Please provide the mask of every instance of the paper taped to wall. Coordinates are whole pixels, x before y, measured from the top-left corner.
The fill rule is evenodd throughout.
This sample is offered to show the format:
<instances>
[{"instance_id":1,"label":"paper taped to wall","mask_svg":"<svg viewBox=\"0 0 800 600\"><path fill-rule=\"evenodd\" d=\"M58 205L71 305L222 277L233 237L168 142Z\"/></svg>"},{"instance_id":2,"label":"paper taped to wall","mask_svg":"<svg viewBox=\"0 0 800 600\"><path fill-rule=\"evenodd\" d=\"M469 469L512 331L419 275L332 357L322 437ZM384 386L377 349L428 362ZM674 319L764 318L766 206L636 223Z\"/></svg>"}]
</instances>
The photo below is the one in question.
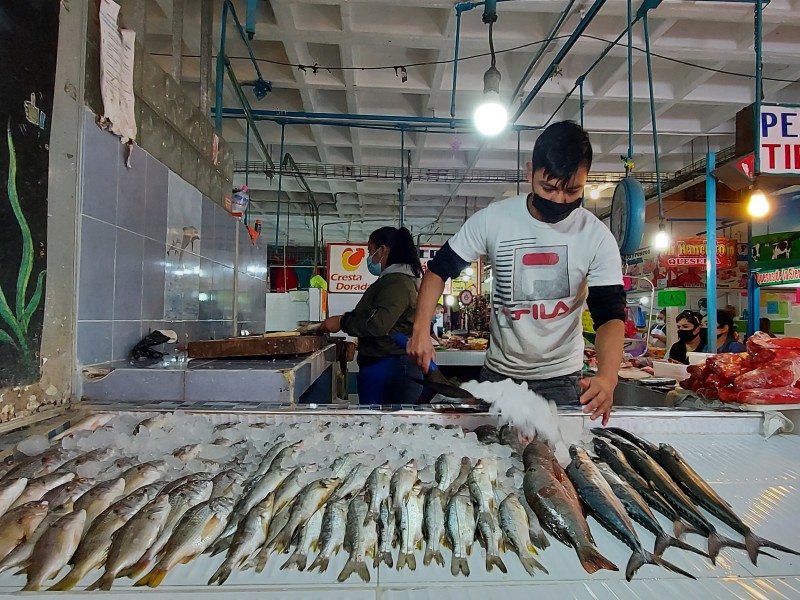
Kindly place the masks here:
<instances>
[{"instance_id":1,"label":"paper taped to wall","mask_svg":"<svg viewBox=\"0 0 800 600\"><path fill-rule=\"evenodd\" d=\"M135 139L137 132L134 109L133 73L135 54L134 46L135 31L118 28L118 15L121 7L112 0L100 0L100 38L101 42L100 55L101 66L100 71L100 82L104 113L100 122L121 138L124 143Z\"/></svg>"}]
</instances>

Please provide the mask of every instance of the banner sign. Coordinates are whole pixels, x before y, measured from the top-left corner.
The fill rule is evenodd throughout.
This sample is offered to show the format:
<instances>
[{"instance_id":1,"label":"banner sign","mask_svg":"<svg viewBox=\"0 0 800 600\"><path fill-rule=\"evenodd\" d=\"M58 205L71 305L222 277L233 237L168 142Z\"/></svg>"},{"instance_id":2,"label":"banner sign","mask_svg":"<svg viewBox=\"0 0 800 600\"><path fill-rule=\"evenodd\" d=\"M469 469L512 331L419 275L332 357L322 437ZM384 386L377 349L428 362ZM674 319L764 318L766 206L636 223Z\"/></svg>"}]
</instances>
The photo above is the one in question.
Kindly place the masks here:
<instances>
[{"instance_id":1,"label":"banner sign","mask_svg":"<svg viewBox=\"0 0 800 600\"><path fill-rule=\"evenodd\" d=\"M760 137L760 169L762 174L795 174L800 175L800 106L784 105L771 105L765 104L761 106L760 122L761 126Z\"/></svg>"}]
</instances>

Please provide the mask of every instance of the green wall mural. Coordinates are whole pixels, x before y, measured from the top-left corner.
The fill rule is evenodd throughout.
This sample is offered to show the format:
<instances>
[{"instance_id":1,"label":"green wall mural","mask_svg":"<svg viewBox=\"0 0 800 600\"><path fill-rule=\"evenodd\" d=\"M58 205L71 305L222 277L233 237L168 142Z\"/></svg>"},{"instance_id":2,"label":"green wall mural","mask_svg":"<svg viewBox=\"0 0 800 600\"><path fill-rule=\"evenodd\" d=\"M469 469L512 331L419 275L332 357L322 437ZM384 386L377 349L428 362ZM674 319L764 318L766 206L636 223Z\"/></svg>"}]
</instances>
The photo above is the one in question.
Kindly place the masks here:
<instances>
[{"instance_id":1,"label":"green wall mural","mask_svg":"<svg viewBox=\"0 0 800 600\"><path fill-rule=\"evenodd\" d=\"M59 3L51 0L28 0L24 2L0 2L0 54L3 58L3 84L0 88L0 214L0 387L32 383L38 380L46 271L49 146L58 36Z\"/></svg>"}]
</instances>

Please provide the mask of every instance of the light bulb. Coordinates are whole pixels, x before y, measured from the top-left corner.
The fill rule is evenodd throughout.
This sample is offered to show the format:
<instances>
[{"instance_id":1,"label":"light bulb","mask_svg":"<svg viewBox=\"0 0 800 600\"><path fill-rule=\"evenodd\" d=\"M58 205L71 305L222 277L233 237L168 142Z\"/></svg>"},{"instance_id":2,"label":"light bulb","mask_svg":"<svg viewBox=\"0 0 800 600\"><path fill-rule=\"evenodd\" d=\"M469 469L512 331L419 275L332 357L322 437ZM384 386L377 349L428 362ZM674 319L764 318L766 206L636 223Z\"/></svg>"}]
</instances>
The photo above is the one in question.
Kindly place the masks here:
<instances>
[{"instance_id":1,"label":"light bulb","mask_svg":"<svg viewBox=\"0 0 800 600\"><path fill-rule=\"evenodd\" d=\"M747 208L749 214L754 217L764 217L769 211L769 203L764 193L759 190L755 190L750 197Z\"/></svg>"},{"instance_id":2,"label":"light bulb","mask_svg":"<svg viewBox=\"0 0 800 600\"><path fill-rule=\"evenodd\" d=\"M660 229L655 237L655 247L660 250L664 250L668 248L669 244L669 237L667 233L664 229Z\"/></svg>"},{"instance_id":3,"label":"light bulb","mask_svg":"<svg viewBox=\"0 0 800 600\"><path fill-rule=\"evenodd\" d=\"M640 303L641 305L645 306L649 305L650 301L649 297L643 296L642 298L641 296Z\"/></svg>"},{"instance_id":4,"label":"light bulb","mask_svg":"<svg viewBox=\"0 0 800 600\"><path fill-rule=\"evenodd\" d=\"M475 126L481 134L488 136L495 136L505 129L508 121L508 114L506 109L500 101L499 93L493 91L489 91L484 94L483 100L474 113Z\"/></svg>"},{"instance_id":5,"label":"light bulb","mask_svg":"<svg viewBox=\"0 0 800 600\"><path fill-rule=\"evenodd\" d=\"M590 191L590 199L594 200L598 200L600 196L600 194L599 190L595 187L593 187Z\"/></svg>"},{"instance_id":6,"label":"light bulb","mask_svg":"<svg viewBox=\"0 0 800 600\"><path fill-rule=\"evenodd\" d=\"M451 295L447 295L445 298L445 303L449 306L453 306L455 302L455 298Z\"/></svg>"},{"instance_id":7,"label":"light bulb","mask_svg":"<svg viewBox=\"0 0 800 600\"><path fill-rule=\"evenodd\" d=\"M474 273L474 269L471 267L467 267L464 272L467 276L472 276Z\"/></svg>"}]
</instances>

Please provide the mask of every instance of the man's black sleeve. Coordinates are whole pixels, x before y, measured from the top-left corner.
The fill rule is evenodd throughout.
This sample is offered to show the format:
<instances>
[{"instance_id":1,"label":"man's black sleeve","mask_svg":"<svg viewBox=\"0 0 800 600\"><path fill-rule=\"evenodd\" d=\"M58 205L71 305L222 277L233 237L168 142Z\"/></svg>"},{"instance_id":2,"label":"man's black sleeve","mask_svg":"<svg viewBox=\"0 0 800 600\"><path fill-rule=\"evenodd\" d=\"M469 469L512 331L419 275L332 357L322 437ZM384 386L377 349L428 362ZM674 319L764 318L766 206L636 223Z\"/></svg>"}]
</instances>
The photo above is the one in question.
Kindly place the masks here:
<instances>
[{"instance_id":1,"label":"man's black sleeve","mask_svg":"<svg viewBox=\"0 0 800 600\"><path fill-rule=\"evenodd\" d=\"M445 281L449 279L458 277L465 268L469 267L469 262L464 260L450 247L449 242L446 242L436 254L433 259L427 263L427 269L440 277Z\"/></svg>"},{"instance_id":2,"label":"man's black sleeve","mask_svg":"<svg viewBox=\"0 0 800 600\"><path fill-rule=\"evenodd\" d=\"M624 322L625 318L626 295L622 285L609 285L605 286L590 286L588 292L587 304L594 324L595 330L608 321L617 319Z\"/></svg>"}]
</instances>

